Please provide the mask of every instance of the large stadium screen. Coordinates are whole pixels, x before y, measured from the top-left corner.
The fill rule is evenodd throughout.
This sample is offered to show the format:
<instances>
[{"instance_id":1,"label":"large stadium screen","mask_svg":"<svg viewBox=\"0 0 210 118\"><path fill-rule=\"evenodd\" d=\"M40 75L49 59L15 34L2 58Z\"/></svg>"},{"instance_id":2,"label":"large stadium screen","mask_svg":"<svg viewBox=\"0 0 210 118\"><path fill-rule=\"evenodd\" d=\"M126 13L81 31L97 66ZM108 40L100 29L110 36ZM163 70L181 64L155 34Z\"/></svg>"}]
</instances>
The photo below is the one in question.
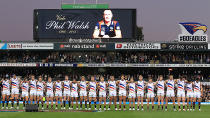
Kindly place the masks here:
<instances>
[{"instance_id":1,"label":"large stadium screen","mask_svg":"<svg viewBox=\"0 0 210 118\"><path fill-rule=\"evenodd\" d=\"M136 9L90 9L77 9L71 10L49 9L36 9L38 10L34 10L34 39L36 40L55 39L59 40L66 39L118 39L134 39L136 35L135 33L136 25Z\"/></svg>"}]
</instances>

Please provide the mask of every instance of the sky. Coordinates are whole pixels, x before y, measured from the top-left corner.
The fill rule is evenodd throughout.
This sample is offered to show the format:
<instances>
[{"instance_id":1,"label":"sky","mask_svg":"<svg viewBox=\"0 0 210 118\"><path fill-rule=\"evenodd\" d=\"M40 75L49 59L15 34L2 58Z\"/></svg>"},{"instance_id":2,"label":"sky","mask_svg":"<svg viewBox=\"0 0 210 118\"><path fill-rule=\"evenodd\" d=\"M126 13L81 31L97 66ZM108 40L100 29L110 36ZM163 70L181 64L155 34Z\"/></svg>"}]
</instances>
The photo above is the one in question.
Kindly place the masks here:
<instances>
[{"instance_id":1,"label":"sky","mask_svg":"<svg viewBox=\"0 0 210 118\"><path fill-rule=\"evenodd\" d=\"M181 22L199 22L208 26L210 26L210 0L98 0L98 3L105 3L109 4L110 8L137 8L137 25L143 27L144 39L146 41L171 41L177 39L178 35L181 31L178 24ZM33 9L60 9L61 4L61 0L0 0L0 40L5 41L33 41ZM76 0L76 3L95 3L95 0ZM73 3L73 0L63 0L63 3ZM210 31L207 31L207 33L210 37Z\"/></svg>"}]
</instances>

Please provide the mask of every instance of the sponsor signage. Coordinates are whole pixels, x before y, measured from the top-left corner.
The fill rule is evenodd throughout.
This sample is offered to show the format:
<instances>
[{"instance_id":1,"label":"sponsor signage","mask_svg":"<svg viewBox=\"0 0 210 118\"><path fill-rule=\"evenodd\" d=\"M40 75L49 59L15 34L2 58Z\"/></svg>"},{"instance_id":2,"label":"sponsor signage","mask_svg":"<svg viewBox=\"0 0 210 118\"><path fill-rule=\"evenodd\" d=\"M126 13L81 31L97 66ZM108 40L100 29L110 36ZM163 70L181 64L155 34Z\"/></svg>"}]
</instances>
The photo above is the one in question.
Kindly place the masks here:
<instances>
[{"instance_id":1,"label":"sponsor signage","mask_svg":"<svg viewBox=\"0 0 210 118\"><path fill-rule=\"evenodd\" d=\"M115 49L161 49L160 43L115 43Z\"/></svg>"},{"instance_id":2,"label":"sponsor signage","mask_svg":"<svg viewBox=\"0 0 210 118\"><path fill-rule=\"evenodd\" d=\"M208 41L208 37L206 33L207 29L207 26L203 24L195 22L183 22L185 23L181 23L179 24L182 32L183 33L178 36L178 41L181 42L206 42Z\"/></svg>"},{"instance_id":3,"label":"sponsor signage","mask_svg":"<svg viewBox=\"0 0 210 118\"><path fill-rule=\"evenodd\" d=\"M7 43L0 43L0 50L6 50L7 48Z\"/></svg>"},{"instance_id":4,"label":"sponsor signage","mask_svg":"<svg viewBox=\"0 0 210 118\"><path fill-rule=\"evenodd\" d=\"M107 4L62 4L61 7L63 9L108 9L109 7L109 5Z\"/></svg>"},{"instance_id":5,"label":"sponsor signage","mask_svg":"<svg viewBox=\"0 0 210 118\"><path fill-rule=\"evenodd\" d=\"M81 63L75 63L67 64L63 63L65 64L55 63L0 63L0 67L190 67L188 68L193 67L210 67L210 64L123 64L109 63L105 64L89 63L90 64L83 63L85 64Z\"/></svg>"},{"instance_id":6,"label":"sponsor signage","mask_svg":"<svg viewBox=\"0 0 210 118\"><path fill-rule=\"evenodd\" d=\"M81 43L73 42L71 43L0 43L0 50L67 50L68 51L75 50L81 51L86 50L105 51L124 50L167 50L165 51L170 50L189 51L206 51L210 50L210 44L206 43L102 43L98 42L90 43Z\"/></svg>"},{"instance_id":7,"label":"sponsor signage","mask_svg":"<svg viewBox=\"0 0 210 118\"><path fill-rule=\"evenodd\" d=\"M196 50L207 50L208 48L208 44L206 43L186 43L188 44L184 43L162 43L161 45L161 49L166 50L180 50L182 51L189 50L187 51L191 50L195 51Z\"/></svg>"},{"instance_id":8,"label":"sponsor signage","mask_svg":"<svg viewBox=\"0 0 210 118\"><path fill-rule=\"evenodd\" d=\"M103 51L108 50L114 50L114 43L56 43L55 45L55 49L58 50L103 50L101 51L105 50Z\"/></svg>"},{"instance_id":9,"label":"sponsor signage","mask_svg":"<svg viewBox=\"0 0 210 118\"><path fill-rule=\"evenodd\" d=\"M0 67L36 67L36 63L0 63Z\"/></svg>"},{"instance_id":10,"label":"sponsor signage","mask_svg":"<svg viewBox=\"0 0 210 118\"><path fill-rule=\"evenodd\" d=\"M54 44L52 43L7 43L7 49L13 50L14 48L14 50L17 49L17 50L20 49L28 49L32 50L35 49L33 50L44 49L54 49Z\"/></svg>"}]
</instances>

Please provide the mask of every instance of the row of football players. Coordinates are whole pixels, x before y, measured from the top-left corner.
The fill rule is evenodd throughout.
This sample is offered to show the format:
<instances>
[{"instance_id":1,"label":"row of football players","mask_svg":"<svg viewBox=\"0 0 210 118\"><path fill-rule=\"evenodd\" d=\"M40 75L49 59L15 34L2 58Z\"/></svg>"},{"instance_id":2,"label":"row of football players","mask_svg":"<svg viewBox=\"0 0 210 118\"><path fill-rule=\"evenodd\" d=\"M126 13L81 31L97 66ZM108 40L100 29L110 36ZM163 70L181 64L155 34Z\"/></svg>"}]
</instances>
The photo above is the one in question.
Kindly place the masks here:
<instances>
[{"instance_id":1,"label":"row of football players","mask_svg":"<svg viewBox=\"0 0 210 118\"><path fill-rule=\"evenodd\" d=\"M85 104L85 109L87 109L87 102L89 99L89 109L91 109L91 102L94 101L95 108L96 110L97 92L98 89L99 93L99 97L100 111L101 109L102 100L104 104L104 110L106 110L106 106L107 92L109 95L109 101L108 110L110 110L111 105L113 101L116 110L118 110L116 103L117 99L117 92L119 97L119 110L121 110L122 103L125 110L127 94L128 93L129 104L130 110L135 110L135 100L137 97L137 110L139 110L141 105L141 110L143 110L143 100L145 93L145 88L147 91L146 95L147 97L147 109L149 109L149 102L152 102L152 109L154 109L154 99L155 95L154 93L154 89L157 88L158 105L158 110L161 104L163 110L164 98L165 98L165 110L167 110L168 101L171 99L173 102L173 107L175 111L175 94L174 92L175 88L175 84L177 84L177 97L178 107L181 111L180 105L180 101L184 102L183 103L183 110L185 110L185 90L187 93L187 104L188 110L194 110L196 100L198 100L200 111L200 104L202 93L202 87L201 83L198 78L193 82L187 81L185 75L179 79L173 79L173 75L170 75L168 79L164 81L162 75L159 76L157 81L154 83L152 77L149 77L147 82L143 80L143 76L140 75L138 78L139 80L135 82L132 76L129 80L125 80L123 74L119 80L115 81L114 76L110 76L109 82L105 82L103 76L100 77L100 82L96 82L94 76L91 76L91 81L86 81L84 76L81 76L81 81L77 81L74 78L73 81L70 81L68 76L65 76L65 80L63 81L58 80L52 83L52 78L48 76L48 81L46 82L43 81L41 76L36 80L34 75L32 75L29 81L26 79L22 81L14 75L12 79L4 79L1 81L3 86L2 95L2 109L4 109L4 105L6 102L6 108L8 108L9 99L11 100L12 108L14 107L14 101L17 100L17 110L19 107L19 96L23 97L23 105L28 104L28 100L30 103L39 104L41 102L43 110L44 103L43 99L45 91L47 103L47 109L49 108L49 104L51 100L51 108L53 108L53 100L56 99L56 110L58 106L59 101L60 102L61 108L65 110L67 101L69 104L69 109L73 109L73 103L75 100L77 109L78 109L78 105L79 97L80 95L80 109L82 109L82 102L86 103ZM164 93L165 85L167 89L165 97ZM19 95L20 88L23 94ZM189 102L192 104L189 106ZM11 88L11 93L9 92ZM30 100L28 99L30 95Z\"/></svg>"}]
</instances>

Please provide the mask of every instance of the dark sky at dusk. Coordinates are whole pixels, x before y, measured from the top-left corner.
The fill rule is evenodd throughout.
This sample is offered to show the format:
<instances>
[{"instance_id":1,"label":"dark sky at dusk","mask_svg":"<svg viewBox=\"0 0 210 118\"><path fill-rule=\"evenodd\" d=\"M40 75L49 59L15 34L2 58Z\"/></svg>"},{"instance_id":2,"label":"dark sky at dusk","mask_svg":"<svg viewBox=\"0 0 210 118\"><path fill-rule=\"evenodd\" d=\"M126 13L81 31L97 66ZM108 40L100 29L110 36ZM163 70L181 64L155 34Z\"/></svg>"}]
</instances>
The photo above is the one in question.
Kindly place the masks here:
<instances>
[{"instance_id":1,"label":"dark sky at dusk","mask_svg":"<svg viewBox=\"0 0 210 118\"><path fill-rule=\"evenodd\" d=\"M178 23L181 22L199 22L208 26L210 26L210 0L97 0L101 3L108 3L110 6L110 8L137 8L137 26L143 26L143 32L145 36L145 41L168 41L173 40L177 38L179 33L181 32ZM5 41L20 41L33 40L33 9L60 9L61 0L0 0L0 40ZM95 0L77 0L77 3L94 3ZM73 0L63 0L64 2L73 3ZM210 31L207 31L207 33L210 37Z\"/></svg>"}]
</instances>

